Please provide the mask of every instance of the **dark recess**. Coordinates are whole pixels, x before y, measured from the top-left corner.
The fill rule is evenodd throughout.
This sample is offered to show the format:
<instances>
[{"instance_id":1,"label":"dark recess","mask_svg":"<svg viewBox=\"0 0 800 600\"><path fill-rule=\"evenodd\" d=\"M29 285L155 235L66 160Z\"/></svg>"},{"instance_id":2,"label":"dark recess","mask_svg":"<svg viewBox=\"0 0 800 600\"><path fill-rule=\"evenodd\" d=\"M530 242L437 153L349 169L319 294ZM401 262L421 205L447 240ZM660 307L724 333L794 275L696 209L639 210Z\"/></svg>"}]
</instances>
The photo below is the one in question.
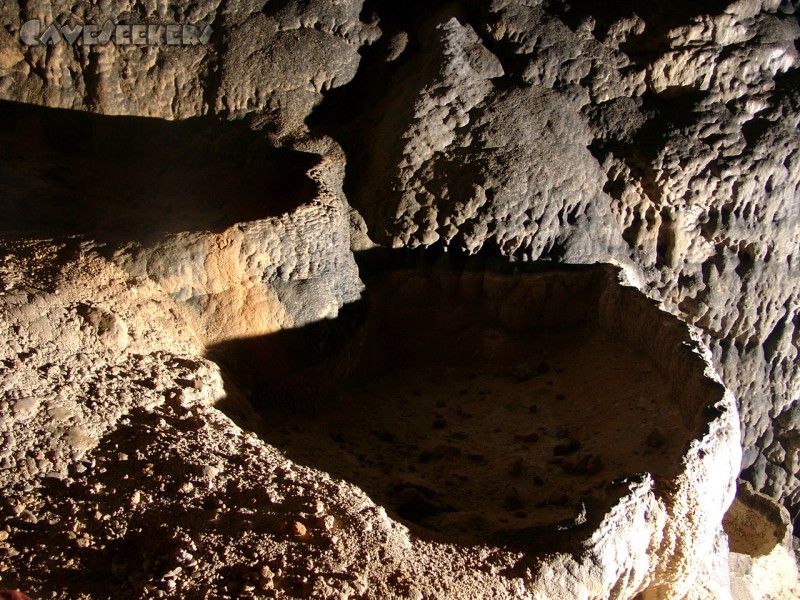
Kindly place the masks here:
<instances>
[{"instance_id":1,"label":"dark recess","mask_svg":"<svg viewBox=\"0 0 800 600\"><path fill-rule=\"evenodd\" d=\"M276 216L292 210L313 198L317 189L305 173L318 161L317 155L270 148L265 138L241 122L224 122L212 117L199 117L177 122L150 118L109 116L0 101L0 176L4 188L0 206L4 219L1 228L6 235L61 236L87 234L99 241L151 241L164 234L186 231L221 231L237 223Z\"/></svg>"}]
</instances>

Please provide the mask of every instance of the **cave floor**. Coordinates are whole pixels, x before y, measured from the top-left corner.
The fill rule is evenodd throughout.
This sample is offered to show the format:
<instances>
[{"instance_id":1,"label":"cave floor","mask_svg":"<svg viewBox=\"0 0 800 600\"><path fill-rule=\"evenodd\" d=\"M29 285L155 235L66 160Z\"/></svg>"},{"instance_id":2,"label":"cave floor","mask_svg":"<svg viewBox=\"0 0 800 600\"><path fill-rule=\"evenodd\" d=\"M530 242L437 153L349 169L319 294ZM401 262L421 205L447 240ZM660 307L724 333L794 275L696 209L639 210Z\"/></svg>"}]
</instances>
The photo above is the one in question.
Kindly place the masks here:
<instances>
[{"instance_id":1,"label":"cave floor","mask_svg":"<svg viewBox=\"0 0 800 600\"><path fill-rule=\"evenodd\" d=\"M267 413L265 438L293 460L357 484L392 515L444 538L465 542L479 542L506 531L564 523L580 523L585 502L602 495L608 483L642 472L674 477L686 434L668 385L653 362L602 331L592 327L569 332L525 334L483 328L482 340L499 349L483 366L444 367L440 364L403 366L372 375L359 374L313 418ZM526 357L509 368L507 356Z\"/></svg>"}]
</instances>

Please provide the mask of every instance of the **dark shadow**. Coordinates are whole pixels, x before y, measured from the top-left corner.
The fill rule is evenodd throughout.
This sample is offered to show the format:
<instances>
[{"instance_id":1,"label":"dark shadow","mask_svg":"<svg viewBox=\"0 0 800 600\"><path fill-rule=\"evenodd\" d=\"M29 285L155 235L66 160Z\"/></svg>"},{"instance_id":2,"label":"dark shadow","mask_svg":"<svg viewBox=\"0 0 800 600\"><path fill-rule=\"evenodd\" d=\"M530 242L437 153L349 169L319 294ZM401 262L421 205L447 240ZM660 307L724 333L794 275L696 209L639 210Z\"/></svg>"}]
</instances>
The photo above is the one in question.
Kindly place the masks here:
<instances>
[{"instance_id":1,"label":"dark shadow","mask_svg":"<svg viewBox=\"0 0 800 600\"><path fill-rule=\"evenodd\" d=\"M394 0L365 0L361 14L361 21L378 23L383 34L375 43L359 48L360 62L356 75L348 84L325 92L323 100L306 119L307 126L316 133L330 135L342 146L348 157L343 187L348 199L357 207L363 196L361 189L376 157L371 143L364 143L371 137L385 115L385 107L393 101L398 89L397 83L407 77L409 65L419 60L424 45L435 30L437 19L447 10L453 12L453 16L463 16L465 11L461 4L446 0L412 0L398 3ZM414 110L409 103L408 110Z\"/></svg>"},{"instance_id":2,"label":"dark shadow","mask_svg":"<svg viewBox=\"0 0 800 600\"><path fill-rule=\"evenodd\" d=\"M400 3L390 0L365 0L361 15L362 21L378 23L383 34L374 44L362 46L359 50L361 57L358 71L354 79L346 85L325 92L323 100L307 119L307 124L314 130L333 135L345 146L349 157L357 150L364 133L364 121L372 118L391 90L389 85L403 66L419 53L423 39L429 36L435 24L434 16L448 4L448 0L416 0ZM405 34L407 40L396 58L389 60L398 34Z\"/></svg>"},{"instance_id":3,"label":"dark shadow","mask_svg":"<svg viewBox=\"0 0 800 600\"><path fill-rule=\"evenodd\" d=\"M321 320L299 328L281 330L273 334L222 341L207 348L207 357L220 365L233 384L247 393L248 399L257 410L283 413L311 415L343 385L360 356L368 304L367 297L349 304L341 307L336 318Z\"/></svg>"},{"instance_id":4,"label":"dark shadow","mask_svg":"<svg viewBox=\"0 0 800 600\"><path fill-rule=\"evenodd\" d=\"M668 29L687 23L694 17L706 14L718 14L730 4L725 0L678 0L668 3L648 2L644 0L624 0L611 3L606 3L601 0L570 0L569 2L549 1L548 5L553 12L561 15L570 25L577 26L581 18L593 15L599 24L613 23L624 17L635 14L642 18L649 28L658 27Z\"/></svg>"},{"instance_id":5,"label":"dark shadow","mask_svg":"<svg viewBox=\"0 0 800 600\"><path fill-rule=\"evenodd\" d=\"M379 246L355 253L361 279L368 283L374 278L389 271L428 268L457 272L486 272L509 275L520 273L537 273L558 272L589 273L598 269L597 264L578 264L558 263L548 260L522 260L512 256L503 256L492 249L482 248L477 252L470 254L457 247L444 248L441 244L435 243L427 247L391 249Z\"/></svg>"},{"instance_id":6,"label":"dark shadow","mask_svg":"<svg viewBox=\"0 0 800 600\"><path fill-rule=\"evenodd\" d=\"M314 197L317 188L305 173L319 160L316 155L270 148L268 142L241 122L225 122L208 116L176 121L135 117L109 116L0 101L0 210L3 214L2 233L49 236L85 234L98 241L151 241L164 234L185 231L221 231L238 222L255 220L286 213Z\"/></svg>"},{"instance_id":7,"label":"dark shadow","mask_svg":"<svg viewBox=\"0 0 800 600\"><path fill-rule=\"evenodd\" d=\"M519 262L487 250L471 255L455 250L445 251L438 245L425 249L389 249L380 247L355 254L360 276L367 286L367 291L360 300L341 307L336 317L265 335L224 340L206 348L206 356L221 365L233 385L247 391L248 398L256 409L314 416L318 408L331 399L364 362L376 365L383 360L389 368L396 360L397 351L390 349L398 344L408 348L404 353L414 354L412 346L417 343L419 332L398 330L390 339L380 334L375 334L365 354L364 347L367 323L371 311L372 283L380 286L387 273L434 269L455 274L491 272L500 275L531 273L566 272L585 275L590 278L598 272L595 265L565 265L547 261ZM585 299L578 299L574 308L576 321L590 321L591 306L585 311Z\"/></svg>"},{"instance_id":8,"label":"dark shadow","mask_svg":"<svg viewBox=\"0 0 800 600\"><path fill-rule=\"evenodd\" d=\"M788 71L783 73L779 73L775 75L774 79L776 87L776 92L786 97L787 101L791 102L794 97L793 92L799 88L800 88L800 69L791 69ZM796 49L800 54L800 37L795 42Z\"/></svg>"},{"instance_id":9,"label":"dark shadow","mask_svg":"<svg viewBox=\"0 0 800 600\"><path fill-rule=\"evenodd\" d=\"M607 270L596 266L557 267L547 263L519 264L489 254L470 257L418 250L391 251L377 250L359 254L358 261L368 292L362 301L345 306L336 318L265 336L225 341L210 348L207 355L222 366L234 391L248 390L247 397L262 417L261 438L292 460L358 486L421 539L466 545L497 544L530 552L579 551L581 541L594 529L637 472L660 470L670 477L672 466L652 466L668 452L677 457L680 436L656 451L644 442L650 430L636 420L639 429L625 440L640 438L639 446L621 449L615 468L604 468L597 441L581 438L573 424L586 417L601 436L620 437L624 426L612 419L600 424L591 416L603 402L615 402L628 373L652 373L645 365L637 372L637 353L629 354L596 330L597 303Z\"/></svg>"},{"instance_id":10,"label":"dark shadow","mask_svg":"<svg viewBox=\"0 0 800 600\"><path fill-rule=\"evenodd\" d=\"M190 494L180 491L187 481L201 482L206 461L215 456L204 436L195 436L198 424L195 414L172 399L156 410L135 408L81 460L70 467L69 480L43 479L39 492L49 501L39 514L50 524L32 523L10 516L15 546L31 552L31 561L14 560L15 568L3 574L4 586L41 593L41 597L141 598L155 596L171 576L179 584L184 575L210 564L219 569L207 588L178 589L177 595L188 600L222 596L230 581L257 583L256 574L267 565L274 575L272 586L289 597L308 598L315 576L351 578L350 572L309 573L304 558L329 548L326 537L313 535L301 544L287 544L283 556L261 546L265 538L292 540L285 524L299 518L313 523L308 514L309 495L273 495L291 482L279 466L266 464L252 471L246 464L240 465L245 478L200 493ZM520 530L496 536L493 542L534 552L561 549L578 552L580 540L588 536L598 522L593 519L576 526ZM536 569L535 557L527 556L505 575L523 577L525 568ZM261 558L256 563L219 561L228 552ZM427 540L447 539L408 521L415 534ZM609 509L605 503L591 504L591 514L601 516ZM81 538L93 540L91 544L76 543ZM118 520L121 509L127 514Z\"/></svg>"},{"instance_id":11,"label":"dark shadow","mask_svg":"<svg viewBox=\"0 0 800 600\"><path fill-rule=\"evenodd\" d=\"M601 163L609 152L625 161L634 176L652 198L658 198L661 194L652 165L654 159L669 139L682 129L689 127L704 113L703 102L709 93L689 86L674 86L659 94L645 93L638 102L638 109L645 118L644 124L631 134L630 139L595 139L588 148ZM602 105L589 112L592 119L602 118ZM604 190L614 196L615 190L610 186Z\"/></svg>"}]
</instances>

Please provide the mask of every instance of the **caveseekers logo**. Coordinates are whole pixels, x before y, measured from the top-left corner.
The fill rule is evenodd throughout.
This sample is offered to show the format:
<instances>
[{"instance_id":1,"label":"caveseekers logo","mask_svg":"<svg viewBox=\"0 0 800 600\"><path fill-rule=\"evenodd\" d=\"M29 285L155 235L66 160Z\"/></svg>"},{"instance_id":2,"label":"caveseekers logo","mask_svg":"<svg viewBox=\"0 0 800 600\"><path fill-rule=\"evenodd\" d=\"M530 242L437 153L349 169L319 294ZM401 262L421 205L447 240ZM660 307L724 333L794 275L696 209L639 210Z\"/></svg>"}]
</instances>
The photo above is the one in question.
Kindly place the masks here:
<instances>
[{"instance_id":1,"label":"caveseekers logo","mask_svg":"<svg viewBox=\"0 0 800 600\"><path fill-rule=\"evenodd\" d=\"M193 25L165 24L117 24L108 20L100 26L94 24L58 25L54 24L44 27L39 19L25 22L20 31L20 40L28 46L67 44L74 45L79 38L84 46L98 45L103 46L109 43L121 46L155 46L159 45L176 46L184 46L207 45L214 31L209 25L202 29Z\"/></svg>"}]
</instances>

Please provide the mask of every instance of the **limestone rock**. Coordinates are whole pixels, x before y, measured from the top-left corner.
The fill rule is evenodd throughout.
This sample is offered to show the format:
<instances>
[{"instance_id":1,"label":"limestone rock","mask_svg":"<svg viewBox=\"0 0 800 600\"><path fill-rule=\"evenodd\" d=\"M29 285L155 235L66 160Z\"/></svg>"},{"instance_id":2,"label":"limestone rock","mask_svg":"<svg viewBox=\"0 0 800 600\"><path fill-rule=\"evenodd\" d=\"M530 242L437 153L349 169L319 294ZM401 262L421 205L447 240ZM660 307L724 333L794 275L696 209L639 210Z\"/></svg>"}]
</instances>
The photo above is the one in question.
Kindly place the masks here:
<instances>
[{"instance_id":1,"label":"limestone rock","mask_svg":"<svg viewBox=\"0 0 800 600\"><path fill-rule=\"evenodd\" d=\"M474 31L452 19L436 26L429 42L437 57L435 70L423 70L413 63L407 67L417 80L412 84L403 80L402 91L391 102L373 140L375 161L367 168L369 176L355 200L378 239L396 247L438 243L475 253L488 243L509 255L518 251L529 258L551 253L572 262L611 255L614 224L601 191L602 172L586 148L591 136L580 113L565 97L541 87L500 91L490 81L504 74L500 65L481 45ZM596 233L586 224L590 221L597 224ZM417 99L407 98L417 88ZM413 102L414 114L407 113Z\"/></svg>"},{"instance_id":2,"label":"limestone rock","mask_svg":"<svg viewBox=\"0 0 800 600\"><path fill-rule=\"evenodd\" d=\"M84 3L75 8L68 2L5 4L0 15L6 28L0 38L0 89L3 97L53 107L87 110L109 115L130 115L179 119L215 113L236 118L252 113L261 115L260 122L283 135L298 128L313 107L321 100L323 91L349 82L359 65L358 47L375 40L379 31L372 25L360 22L362 0L331 3L285 3L281 9L252 3L229 5L211 0L197 3L138 5L134 2ZM24 23L38 19L38 34L54 23L60 26L138 24L164 25L154 42L143 45L121 44L114 40L90 46L82 43L83 33L72 43L23 45L19 39ZM208 37L201 41L180 36L181 44L168 44L165 37L167 25L189 25L201 32L210 27Z\"/></svg>"},{"instance_id":3,"label":"limestone rock","mask_svg":"<svg viewBox=\"0 0 800 600\"><path fill-rule=\"evenodd\" d=\"M455 289L509 331L583 323L588 315L661 367L680 374L666 393L681 426L667 466L601 486L601 500L588 504L569 527L556 523L532 533L522 530L505 532L516 542L485 548L426 539L391 517L359 488L320 469L289 460L267 440L275 432L243 402L235 384L217 366L202 357L204 337L219 334L196 326L206 316L192 300L174 293L185 285L210 285L220 258L213 250L201 255L206 268L172 277L128 273L137 263L106 258L89 247L53 253L52 242L5 243L4 252L15 255L26 283L0 297L0 327L16 330L23 360L13 369L4 362L0 376L6 397L18 397L26 389L38 394L17 399L31 418L2 422L4 446L0 477L11 505L0 507L13 527L8 538L24 552L25 562L6 554L30 592L89 597L102 587L116 594L155 586L170 595L180 586L184 593L260 585L276 579L299 582L309 567L339 574L325 590L358 590L364 577L385 597L401 595L410 577L421 591L454 590L457 595L477 595L489 588L496 598L575 594L681 596L692 584L705 553L715 543L718 524L731 499L739 464L738 421L732 397L711 377L708 362L686 328L632 288L619 287L614 269L534 275L466 274ZM49 560L83 569L86 547L103 552L114 568L90 581L53 572ZM101 325L106 314L124 315L132 341L128 347L110 345L80 324L87 318ZM254 560L260 564L245 571L273 573L274 578L232 577L230 569ZM228 257L230 273L242 276L249 261L234 251ZM338 353L324 353L320 373L338 370ZM163 520L180 506L191 511L176 525ZM257 264L270 258L269 246L248 255ZM169 265L173 239L168 237L159 250ZM41 311L46 310L52 329L34 327ZM228 281L230 289L254 286L247 277ZM139 249L141 264L149 264L157 250ZM423 517L431 510L448 511L447 505L428 501ZM3 338L3 355L15 351L9 338ZM266 229L281 227L281 219L260 223ZM310 224L302 208L290 215ZM301 348L314 355L316 338ZM47 545L35 543L40 534L54 541ZM241 429L241 424L260 432L265 439ZM346 330L330 330L333 337L350 335ZM238 426L213 406L237 417ZM154 546L151 531L164 531ZM80 308L103 305L108 312ZM288 552L298 559L279 563ZM500 348L496 337L486 348ZM449 312L443 302L432 309ZM393 295L403 304L405 291ZM229 319L248 317L231 311ZM321 510L333 519L318 520ZM504 376L508 386L522 385ZM368 348L366 361L377 356Z\"/></svg>"},{"instance_id":4,"label":"limestone rock","mask_svg":"<svg viewBox=\"0 0 800 600\"><path fill-rule=\"evenodd\" d=\"M782 414L796 394L796 372L792 364L798 350L790 340L798 282L792 265L797 257L797 217L792 208L798 189L798 172L793 155L798 141L796 127L797 88L792 84L763 97L760 104L750 99L727 106L707 99L688 106L685 123L653 138L654 131L645 126L633 139L659 149L647 159L640 150L629 152L603 144L618 217L633 258L645 268L645 276L670 308L704 330L724 378L739 394L743 424L743 443L749 450L744 465L750 479L776 497L788 497L793 506L798 483L784 456L769 477L755 447L767 450L773 438L773 427L763 414ZM614 157L625 154L622 163Z\"/></svg>"},{"instance_id":5,"label":"limestone rock","mask_svg":"<svg viewBox=\"0 0 800 600\"><path fill-rule=\"evenodd\" d=\"M363 0L331 3L319 1L307 3L285 3L276 10L267 5L264 12L255 12L246 16L235 13L228 17L230 28L226 33L226 49L220 61L220 79L213 111L235 119L253 113L263 113L269 127L279 134L301 127L303 120L321 100L325 91L348 84L355 75L360 62L359 47L374 40L380 35L376 27L363 23L359 18Z\"/></svg>"},{"instance_id":6,"label":"limestone rock","mask_svg":"<svg viewBox=\"0 0 800 600\"><path fill-rule=\"evenodd\" d=\"M82 304L77 307L77 312L84 320L87 324L94 328L98 336L108 344L123 349L129 344L129 339L127 325L116 316L113 312L97 307L86 304Z\"/></svg>"},{"instance_id":7,"label":"limestone rock","mask_svg":"<svg viewBox=\"0 0 800 600\"><path fill-rule=\"evenodd\" d=\"M496 251L523 259L550 259L583 262L609 260L629 266L631 276L674 312L703 329L719 370L741 403L745 476L759 488L795 507L800 490L789 428L775 425L771 417L784 413L797 396L795 325L797 222L797 81L796 71L798 27L793 7L777 2L680 3L673 8L635 1L602 8L594 3L498 2L474 3L474 17L465 19L453 5L408 30L419 46L395 69L382 71L388 92L371 92L369 151L347 147L355 162L351 200L363 215L372 239L391 246L438 246L466 252ZM494 54L503 72L457 67L467 53ZM453 28L480 35L455 41Z\"/></svg>"},{"instance_id":8,"label":"limestone rock","mask_svg":"<svg viewBox=\"0 0 800 600\"><path fill-rule=\"evenodd\" d=\"M638 96L645 91L646 72L618 48L628 36L641 35L645 29L645 22L632 11L630 17L620 19L604 33L598 30L594 16L588 15L574 29L539 3L510 1L490 3L489 13L484 26L491 40L521 58L521 78L528 84L561 89L572 95L581 103L602 103L618 97Z\"/></svg>"},{"instance_id":9,"label":"limestone rock","mask_svg":"<svg viewBox=\"0 0 800 600\"><path fill-rule=\"evenodd\" d=\"M766 496L754 492L749 483L743 482L739 487L736 499L725 517L724 526L730 540L731 553L730 558L731 584L733 598L744 600L752 598L795 598L800 591L800 581L798 577L798 569L792 545L791 521L787 510Z\"/></svg>"},{"instance_id":10,"label":"limestone rock","mask_svg":"<svg viewBox=\"0 0 800 600\"><path fill-rule=\"evenodd\" d=\"M181 594L179 572L192 572L192 541L209 522L226 528L223 504L229 503L261 533L269 565L237 564L224 581L193 579L198 588L233 595L281 588L295 595L462 596L523 597L538 594L679 596L691 590L695 597L792 593L755 581L773 568L792 577L785 543L728 555L719 519L732 494L732 474L738 467L728 394L723 415L697 417L711 428L695 436L683 477L661 490L658 477L629 479L628 497L607 510L595 538L532 569L523 553L441 553L436 545L416 538L355 487L299 467L210 408L219 403L242 425L259 425L243 395L262 389L266 405L288 397L320 399L343 382L362 346L367 308L362 281L389 248L420 251L429 265L442 256L481 255L511 271L530 261L617 264L630 282L699 332L739 410L743 477L796 514L800 509L800 373L798 369L800 118L797 3L779 0L625 1L454 0L440 1L296 0L156 2L35 2L0 5L0 208L4 216L0 258L0 479L13 502L0 508L24 532L64 521L59 549L80 555L126 518L117 508L138 505L146 528L176 507L177 497L195 498L198 520L151 552L141 540L102 552L122 593ZM23 28L57 24L63 38L75 24L102 24L108 19L123 24L189 24L210 31L209 38L184 46L22 42ZM533 289L497 286L490 291L497 314L511 328L527 328L548 305ZM308 533L296 543L335 547L317 573L301 570L276 538L281 523L302 523ZM139 490L102 463L149 453L172 466ZM322 532L287 499L321 487L345 507ZM42 516L29 496L62 479L77 482L78 495L60 494L51 513ZM251 513L241 481L280 478L263 500L276 514ZM568 475L609 467L579 450L557 466ZM9 560L42 546L20 535L0 548ZM741 493L727 524L764 513ZM653 326L615 322L646 346L654 343ZM456 516L437 499L437 517L480 529L474 515ZM198 431L197 465L181 447L187 430ZM432 415L433 435L452 434L454 418ZM669 436L646 437L647 453L669 447ZM82 590L72 581L64 595L108 595L108 589ZM412 551L426 556L425 568L410 567L401 557ZM553 493L542 502L548 510L564 510L563 494ZM530 464L506 460L501 470L523 476ZM218 475L178 481L175 472L204 473L211 464ZM209 537L210 574L223 550ZM234 544L237 558L251 552L243 535ZM461 458L480 463L486 453L465 452ZM375 549L395 548L396 565ZM126 563L130 551L151 573ZM155 469L137 461L129 476ZM101 486L116 489L103 504ZM557 296L572 309L573 296Z\"/></svg>"}]
</instances>

